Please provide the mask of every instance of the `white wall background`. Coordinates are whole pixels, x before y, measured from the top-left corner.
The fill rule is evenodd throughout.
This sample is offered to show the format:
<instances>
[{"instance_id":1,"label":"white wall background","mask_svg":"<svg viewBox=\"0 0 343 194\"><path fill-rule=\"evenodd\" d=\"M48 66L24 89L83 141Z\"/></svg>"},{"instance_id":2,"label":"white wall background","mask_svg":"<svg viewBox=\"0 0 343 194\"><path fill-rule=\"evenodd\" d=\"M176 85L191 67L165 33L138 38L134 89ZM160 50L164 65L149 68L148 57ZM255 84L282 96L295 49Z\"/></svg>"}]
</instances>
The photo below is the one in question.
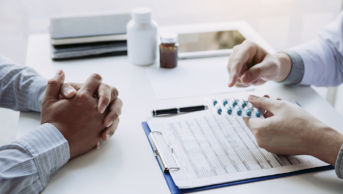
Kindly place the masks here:
<instances>
[{"instance_id":1,"label":"white wall background","mask_svg":"<svg viewBox=\"0 0 343 194\"><path fill-rule=\"evenodd\" d=\"M329 22L333 20L342 9L342 0L124 0L17 0L0 0L0 53L10 58L19 63L24 64L25 60L27 40L28 35L34 33L48 33L49 18L52 16L60 16L90 14L109 12L129 12L134 8L140 6L149 6L153 11L153 18L161 25L166 25L200 23L239 20L246 20L277 50L283 50L305 42L315 38L318 31ZM343 113L343 88L339 89L336 107L342 115ZM315 88L324 98L326 94L326 88ZM7 115L0 111L0 124Z\"/></svg>"}]
</instances>

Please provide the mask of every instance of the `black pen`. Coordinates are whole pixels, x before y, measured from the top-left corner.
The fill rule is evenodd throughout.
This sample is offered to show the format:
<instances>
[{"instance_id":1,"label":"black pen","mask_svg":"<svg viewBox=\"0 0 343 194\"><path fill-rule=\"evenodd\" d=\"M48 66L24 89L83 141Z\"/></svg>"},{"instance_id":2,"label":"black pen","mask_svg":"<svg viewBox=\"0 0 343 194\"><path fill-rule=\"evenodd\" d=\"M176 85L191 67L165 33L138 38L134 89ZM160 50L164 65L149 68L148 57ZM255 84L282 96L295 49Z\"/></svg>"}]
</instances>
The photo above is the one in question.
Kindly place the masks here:
<instances>
[{"instance_id":1,"label":"black pen","mask_svg":"<svg viewBox=\"0 0 343 194\"><path fill-rule=\"evenodd\" d=\"M203 110L205 110L209 108L205 105L201 105L199 106L185 107L177 108L163 109L157 110L153 110L152 113L153 116L163 115L172 114L184 113L189 112L193 112Z\"/></svg>"}]
</instances>

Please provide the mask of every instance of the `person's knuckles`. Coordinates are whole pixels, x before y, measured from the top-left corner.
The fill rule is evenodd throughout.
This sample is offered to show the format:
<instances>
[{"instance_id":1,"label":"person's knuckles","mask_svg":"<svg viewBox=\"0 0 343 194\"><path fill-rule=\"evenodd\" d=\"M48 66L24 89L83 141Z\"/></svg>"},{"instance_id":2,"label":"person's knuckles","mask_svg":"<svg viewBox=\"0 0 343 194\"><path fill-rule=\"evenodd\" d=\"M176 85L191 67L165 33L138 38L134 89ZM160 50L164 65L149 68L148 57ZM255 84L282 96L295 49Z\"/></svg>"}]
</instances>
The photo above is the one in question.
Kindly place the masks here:
<instances>
[{"instance_id":1,"label":"person's knuckles","mask_svg":"<svg viewBox=\"0 0 343 194\"><path fill-rule=\"evenodd\" d=\"M119 96L119 92L117 88L113 87L111 87L111 93L114 98L118 97Z\"/></svg>"},{"instance_id":2,"label":"person's knuckles","mask_svg":"<svg viewBox=\"0 0 343 194\"><path fill-rule=\"evenodd\" d=\"M241 80L242 82L247 84L251 82L252 81L250 75L249 76L249 71L246 71L246 73L245 71L241 77Z\"/></svg>"},{"instance_id":3,"label":"person's knuckles","mask_svg":"<svg viewBox=\"0 0 343 194\"><path fill-rule=\"evenodd\" d=\"M102 81L102 76L101 75L97 73L93 73L90 77L91 77L91 79L99 81Z\"/></svg>"},{"instance_id":4,"label":"person's knuckles","mask_svg":"<svg viewBox=\"0 0 343 194\"><path fill-rule=\"evenodd\" d=\"M110 112L108 116L107 117L107 122L112 122L110 121L114 122L117 118L118 119L121 113L121 110L118 110Z\"/></svg>"},{"instance_id":5,"label":"person's knuckles","mask_svg":"<svg viewBox=\"0 0 343 194\"><path fill-rule=\"evenodd\" d=\"M101 96L100 97L101 103L100 101L101 105L99 106L106 106L106 107L110 104L111 100L109 96L105 95Z\"/></svg>"},{"instance_id":6,"label":"person's knuckles","mask_svg":"<svg viewBox=\"0 0 343 194\"><path fill-rule=\"evenodd\" d=\"M281 110L287 107L287 103L283 101L277 100L276 101L272 101L271 104L272 107L276 110Z\"/></svg>"},{"instance_id":7,"label":"person's knuckles","mask_svg":"<svg viewBox=\"0 0 343 194\"><path fill-rule=\"evenodd\" d=\"M83 84L84 83L68 83L77 91L79 91L81 88Z\"/></svg>"},{"instance_id":8,"label":"person's knuckles","mask_svg":"<svg viewBox=\"0 0 343 194\"><path fill-rule=\"evenodd\" d=\"M238 57L233 57L231 61L232 61L231 70L232 73L235 73L239 71L237 70L238 68L243 66L244 64L242 61L242 59Z\"/></svg>"},{"instance_id":9,"label":"person's knuckles","mask_svg":"<svg viewBox=\"0 0 343 194\"><path fill-rule=\"evenodd\" d=\"M259 65L255 65L257 66L253 66L247 73L250 77L251 81L255 81L260 78L261 78L262 69L263 67Z\"/></svg>"},{"instance_id":10,"label":"person's knuckles","mask_svg":"<svg viewBox=\"0 0 343 194\"><path fill-rule=\"evenodd\" d=\"M102 136L109 137L107 136L111 137L113 136L118 127L120 119L118 117L113 123L113 124L106 129L103 133ZM107 137L106 139L108 139Z\"/></svg>"},{"instance_id":11,"label":"person's knuckles","mask_svg":"<svg viewBox=\"0 0 343 194\"><path fill-rule=\"evenodd\" d=\"M115 104L118 104L120 108L120 110L121 110L123 106L123 102L121 98L117 98L116 100L115 98Z\"/></svg>"},{"instance_id":12,"label":"person's knuckles","mask_svg":"<svg viewBox=\"0 0 343 194\"><path fill-rule=\"evenodd\" d=\"M117 118L114 122L109 128L109 132L111 136L114 134L118 127L120 120L120 118Z\"/></svg>"},{"instance_id":13,"label":"person's knuckles","mask_svg":"<svg viewBox=\"0 0 343 194\"><path fill-rule=\"evenodd\" d=\"M256 43L249 40L245 40L242 45L242 48L244 45L245 50L246 48L248 52L249 52L256 48L257 47L259 46L256 44Z\"/></svg>"},{"instance_id":14,"label":"person's knuckles","mask_svg":"<svg viewBox=\"0 0 343 194\"><path fill-rule=\"evenodd\" d=\"M263 104L265 100L265 98L263 97L257 97L253 100L251 101L253 102L255 106L261 107Z\"/></svg>"},{"instance_id":15,"label":"person's knuckles","mask_svg":"<svg viewBox=\"0 0 343 194\"><path fill-rule=\"evenodd\" d=\"M102 118L101 122L102 124L102 121L105 117L106 114L103 114L99 112L98 107L98 99L91 96L84 91L79 91L76 96L71 100L75 100L77 102L73 105L80 110L84 111L84 113L89 115L94 118L98 116L101 120ZM106 108L105 111L106 113Z\"/></svg>"},{"instance_id":16,"label":"person's knuckles","mask_svg":"<svg viewBox=\"0 0 343 194\"><path fill-rule=\"evenodd\" d=\"M103 83L102 82L101 87L108 91L112 90L111 89L111 86L105 83Z\"/></svg>"},{"instance_id":17,"label":"person's knuckles","mask_svg":"<svg viewBox=\"0 0 343 194\"><path fill-rule=\"evenodd\" d=\"M60 87L61 80L55 76L56 77L54 77L49 80L48 79L47 86L48 87Z\"/></svg>"},{"instance_id":18,"label":"person's knuckles","mask_svg":"<svg viewBox=\"0 0 343 194\"><path fill-rule=\"evenodd\" d=\"M89 95L86 91L79 91L77 95L78 100L81 102L85 102L89 101L90 96Z\"/></svg>"},{"instance_id":19,"label":"person's knuckles","mask_svg":"<svg viewBox=\"0 0 343 194\"><path fill-rule=\"evenodd\" d=\"M233 47L233 53L239 52L238 51L240 47L240 45L237 45Z\"/></svg>"},{"instance_id":20,"label":"person's knuckles","mask_svg":"<svg viewBox=\"0 0 343 194\"><path fill-rule=\"evenodd\" d=\"M113 127L114 131L113 129L113 132L111 136L115 133L118 128L120 122L120 118L117 118L117 119L114 123L112 127Z\"/></svg>"}]
</instances>

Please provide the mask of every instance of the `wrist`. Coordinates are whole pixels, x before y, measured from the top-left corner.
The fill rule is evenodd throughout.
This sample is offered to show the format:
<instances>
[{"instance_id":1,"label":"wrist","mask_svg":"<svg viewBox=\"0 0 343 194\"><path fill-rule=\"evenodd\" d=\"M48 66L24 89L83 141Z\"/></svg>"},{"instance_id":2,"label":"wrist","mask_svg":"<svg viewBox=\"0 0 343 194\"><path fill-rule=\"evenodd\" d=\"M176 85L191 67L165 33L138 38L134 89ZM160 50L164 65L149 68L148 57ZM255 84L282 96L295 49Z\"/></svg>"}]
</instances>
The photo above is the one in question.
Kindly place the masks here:
<instances>
[{"instance_id":1,"label":"wrist","mask_svg":"<svg viewBox=\"0 0 343 194\"><path fill-rule=\"evenodd\" d=\"M343 142L343 135L338 132L335 130L327 126L321 126L314 130L312 134L308 136L312 139L309 142L308 147L307 154L315 157L334 166L339 152L342 146Z\"/></svg>"},{"instance_id":2,"label":"wrist","mask_svg":"<svg viewBox=\"0 0 343 194\"><path fill-rule=\"evenodd\" d=\"M292 63L290 58L286 53L278 52L279 53L275 53L274 56L276 58L277 64L278 65L280 70L279 75L273 81L280 82L286 79L290 73L292 67Z\"/></svg>"},{"instance_id":3,"label":"wrist","mask_svg":"<svg viewBox=\"0 0 343 194\"><path fill-rule=\"evenodd\" d=\"M50 122L50 124L54 126L62 135L67 142L69 149L69 156L70 158L74 158L75 157L75 153L74 146L72 142L71 134L67 132L69 132L69 130L66 130L63 126L56 122Z\"/></svg>"}]
</instances>

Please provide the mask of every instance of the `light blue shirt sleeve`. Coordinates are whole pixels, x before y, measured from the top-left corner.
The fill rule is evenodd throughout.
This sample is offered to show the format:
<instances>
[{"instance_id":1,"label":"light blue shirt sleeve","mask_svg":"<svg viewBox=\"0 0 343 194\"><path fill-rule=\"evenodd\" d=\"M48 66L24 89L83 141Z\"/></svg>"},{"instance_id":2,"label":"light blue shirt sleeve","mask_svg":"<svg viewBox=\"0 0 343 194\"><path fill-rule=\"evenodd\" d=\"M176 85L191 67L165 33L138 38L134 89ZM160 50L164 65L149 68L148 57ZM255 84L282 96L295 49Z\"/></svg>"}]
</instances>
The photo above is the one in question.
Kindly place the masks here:
<instances>
[{"instance_id":1,"label":"light blue shirt sleeve","mask_svg":"<svg viewBox=\"0 0 343 194\"><path fill-rule=\"evenodd\" d=\"M50 180L58 171L62 167L66 164L70 156L68 143L64 137L57 128L50 124L44 124L11 144L0 147L0 193L40 193L47 185Z\"/></svg>"},{"instance_id":2,"label":"light blue shirt sleeve","mask_svg":"<svg viewBox=\"0 0 343 194\"><path fill-rule=\"evenodd\" d=\"M16 65L11 61L0 55L0 107L2 107L20 111L35 111L40 112L42 99L46 88L47 79L38 74L35 70L29 67L22 66Z\"/></svg>"},{"instance_id":3,"label":"light blue shirt sleeve","mask_svg":"<svg viewBox=\"0 0 343 194\"><path fill-rule=\"evenodd\" d=\"M303 76L300 83L295 83L303 85L328 86L336 86L343 83L343 12L341 12L337 18L332 22L327 25L324 29L319 32L318 38L305 44L300 45L290 49L291 51L295 51L301 58L303 60L296 60L297 56L293 54L293 57L288 53L293 61L299 61L296 63L292 63L292 66L303 66L304 71ZM293 69L299 69L298 67ZM294 73L295 76L297 73Z\"/></svg>"},{"instance_id":4,"label":"light blue shirt sleeve","mask_svg":"<svg viewBox=\"0 0 343 194\"><path fill-rule=\"evenodd\" d=\"M0 147L0 193L40 193L46 187L48 183L61 167L66 164L70 157L68 142L56 127L51 124L46 123L12 143L11 144ZM46 88L47 79L44 78L31 68L17 65L0 55L0 107L8 108L21 111L36 111L40 112L42 99Z\"/></svg>"}]
</instances>

